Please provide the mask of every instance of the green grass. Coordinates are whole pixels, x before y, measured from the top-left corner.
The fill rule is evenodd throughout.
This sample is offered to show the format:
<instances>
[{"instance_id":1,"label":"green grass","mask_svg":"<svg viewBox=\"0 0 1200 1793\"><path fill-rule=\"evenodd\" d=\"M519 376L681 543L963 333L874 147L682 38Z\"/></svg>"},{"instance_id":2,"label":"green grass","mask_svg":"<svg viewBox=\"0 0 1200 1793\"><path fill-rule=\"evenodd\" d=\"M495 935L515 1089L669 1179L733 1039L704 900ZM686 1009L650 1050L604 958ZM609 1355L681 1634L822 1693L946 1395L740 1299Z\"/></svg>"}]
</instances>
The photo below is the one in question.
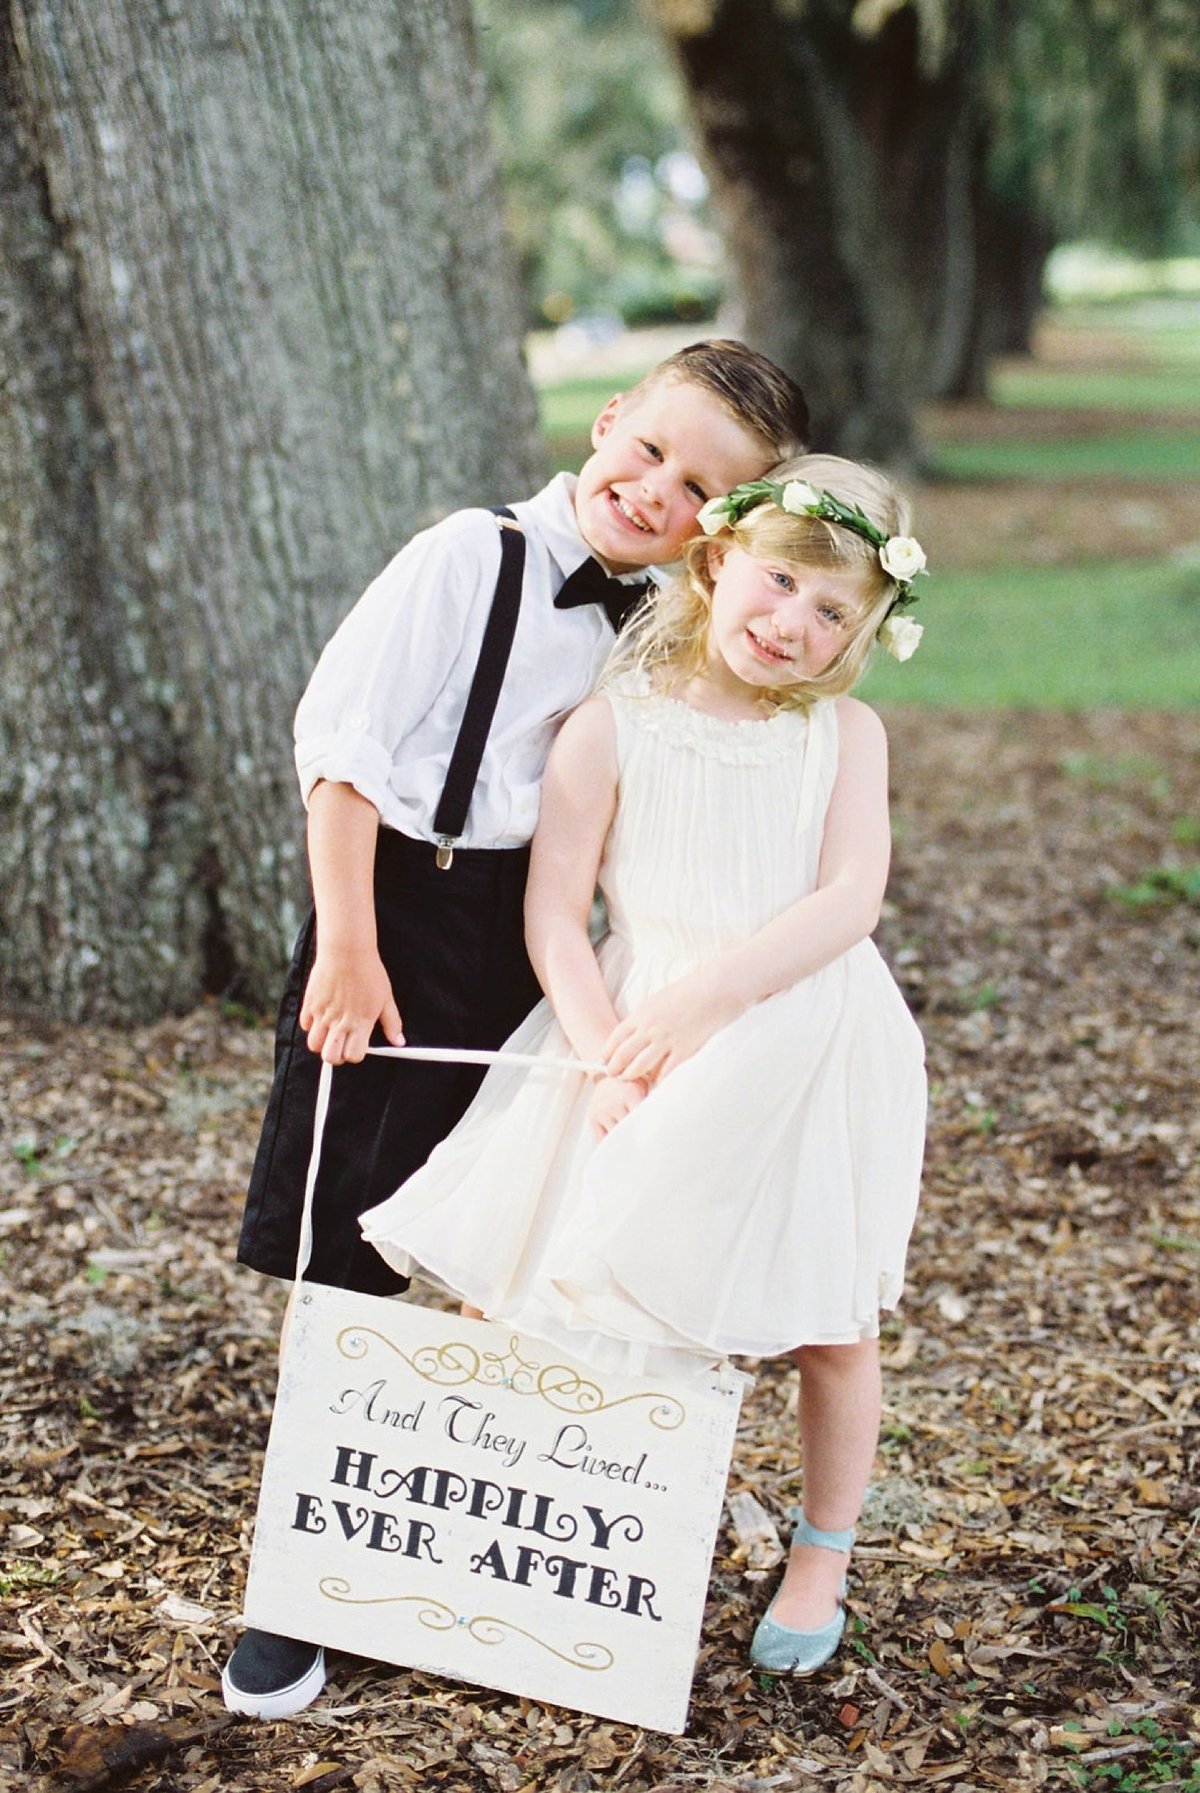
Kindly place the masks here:
<instances>
[{"instance_id":1,"label":"green grass","mask_svg":"<svg viewBox=\"0 0 1200 1793\"><path fill-rule=\"evenodd\" d=\"M946 573L922 582L920 601L910 615L927 627L918 653L903 666L879 654L861 690L868 701L897 706L988 708L1011 707L1084 709L1103 708L1187 709L1200 707L1200 572L1169 562L1137 562L1041 569L1004 568L977 573Z\"/></svg>"},{"instance_id":2,"label":"green grass","mask_svg":"<svg viewBox=\"0 0 1200 1793\"><path fill-rule=\"evenodd\" d=\"M988 385L991 395L1001 406L1144 411L1191 412L1200 417L1200 365L1170 365L1178 350L1173 346L1165 365L1140 368L1069 368L1041 367L1034 363L1013 363L995 370Z\"/></svg>"},{"instance_id":3,"label":"green grass","mask_svg":"<svg viewBox=\"0 0 1200 1793\"><path fill-rule=\"evenodd\" d=\"M614 392L630 388L646 369L640 368L621 376L580 377L546 386L538 394L541 419L553 466L577 471L590 451L590 429L597 415Z\"/></svg>"},{"instance_id":4,"label":"green grass","mask_svg":"<svg viewBox=\"0 0 1200 1793\"><path fill-rule=\"evenodd\" d=\"M1049 315L1060 330L1090 333L1098 331L1125 336L1143 354L1159 354L1166 358L1200 356L1200 295L1185 299L1161 297L1149 300L1121 302L1107 301L1097 305L1066 303L1052 307Z\"/></svg>"},{"instance_id":5,"label":"green grass","mask_svg":"<svg viewBox=\"0 0 1200 1793\"><path fill-rule=\"evenodd\" d=\"M1200 430L1149 430L1095 431L1047 439L1007 438L979 441L932 444L932 461L937 476L972 480L1040 478L1050 479L1121 478L1130 480L1195 479L1200 465Z\"/></svg>"}]
</instances>

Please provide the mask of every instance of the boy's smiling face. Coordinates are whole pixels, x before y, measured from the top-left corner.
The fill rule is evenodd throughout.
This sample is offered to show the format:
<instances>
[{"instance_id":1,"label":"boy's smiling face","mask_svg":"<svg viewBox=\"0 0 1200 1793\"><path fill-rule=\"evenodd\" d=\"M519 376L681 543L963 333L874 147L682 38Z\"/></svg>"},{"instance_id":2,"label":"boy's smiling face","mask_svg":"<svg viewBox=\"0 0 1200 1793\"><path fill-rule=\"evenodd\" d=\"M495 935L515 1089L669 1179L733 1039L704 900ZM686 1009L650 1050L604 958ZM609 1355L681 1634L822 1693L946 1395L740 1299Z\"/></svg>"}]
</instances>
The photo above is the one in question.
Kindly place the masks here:
<instances>
[{"instance_id":1,"label":"boy's smiling face","mask_svg":"<svg viewBox=\"0 0 1200 1793\"><path fill-rule=\"evenodd\" d=\"M597 417L591 437L594 452L581 469L574 503L580 531L595 555L615 574L677 560L685 544L696 532L696 514L706 501L764 473L775 458L768 444L730 414L712 392L686 380L669 378L634 396L612 398Z\"/></svg>"}]
</instances>

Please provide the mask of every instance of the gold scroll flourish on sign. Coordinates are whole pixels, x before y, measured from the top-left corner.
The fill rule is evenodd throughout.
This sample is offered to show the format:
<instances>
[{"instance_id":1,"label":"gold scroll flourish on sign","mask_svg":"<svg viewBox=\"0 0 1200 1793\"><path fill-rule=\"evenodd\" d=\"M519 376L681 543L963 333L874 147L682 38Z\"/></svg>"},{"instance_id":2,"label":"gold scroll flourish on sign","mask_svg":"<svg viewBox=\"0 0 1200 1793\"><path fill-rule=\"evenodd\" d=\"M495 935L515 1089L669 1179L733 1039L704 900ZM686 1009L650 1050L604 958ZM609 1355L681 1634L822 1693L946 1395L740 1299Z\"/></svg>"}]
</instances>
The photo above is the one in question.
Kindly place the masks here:
<instances>
[{"instance_id":1,"label":"gold scroll flourish on sign","mask_svg":"<svg viewBox=\"0 0 1200 1793\"><path fill-rule=\"evenodd\" d=\"M343 1604L362 1605L391 1604L414 1604L420 1608L416 1615L418 1622L426 1628L440 1632L463 1628L477 1643L489 1646L501 1645L511 1633L522 1637L571 1666L593 1672L611 1669L615 1659L613 1652L602 1644L586 1641L576 1642L569 1652L561 1651L525 1629L504 1619L488 1615L477 1615L470 1619L455 1614L451 1608L429 1596L411 1595L355 1596L351 1591L351 1584L341 1577L327 1576L320 1581L319 1590L325 1597Z\"/></svg>"},{"instance_id":2,"label":"gold scroll flourish on sign","mask_svg":"<svg viewBox=\"0 0 1200 1793\"><path fill-rule=\"evenodd\" d=\"M350 1584L344 1577L326 1576L318 1584L320 1593L327 1598L344 1604L363 1605L388 1604L416 1604L422 1608L416 1616L422 1625L432 1630L443 1631L453 1629L459 1621L450 1607L428 1595L407 1595L354 1596Z\"/></svg>"},{"instance_id":3,"label":"gold scroll flourish on sign","mask_svg":"<svg viewBox=\"0 0 1200 1793\"><path fill-rule=\"evenodd\" d=\"M354 1325L343 1328L336 1339L339 1351L355 1361L368 1355L372 1339L386 1346L423 1379L438 1386L451 1387L473 1382L510 1389L518 1395L536 1395L561 1412L593 1414L633 1403L649 1403L648 1419L661 1430L675 1430L687 1416L683 1404L674 1396L645 1390L607 1400L601 1387L566 1364L541 1365L520 1355L517 1336L511 1335L507 1352L479 1351L465 1340L421 1347L410 1356L391 1337L373 1328Z\"/></svg>"},{"instance_id":4,"label":"gold scroll flourish on sign","mask_svg":"<svg viewBox=\"0 0 1200 1793\"><path fill-rule=\"evenodd\" d=\"M481 1615L472 1619L466 1627L477 1642L487 1645L495 1645L505 1642L505 1633L514 1633L526 1639L572 1666L591 1671L604 1671L611 1668L615 1659L612 1651L602 1644L585 1641L574 1643L569 1654L559 1650L534 1634L504 1619Z\"/></svg>"}]
</instances>

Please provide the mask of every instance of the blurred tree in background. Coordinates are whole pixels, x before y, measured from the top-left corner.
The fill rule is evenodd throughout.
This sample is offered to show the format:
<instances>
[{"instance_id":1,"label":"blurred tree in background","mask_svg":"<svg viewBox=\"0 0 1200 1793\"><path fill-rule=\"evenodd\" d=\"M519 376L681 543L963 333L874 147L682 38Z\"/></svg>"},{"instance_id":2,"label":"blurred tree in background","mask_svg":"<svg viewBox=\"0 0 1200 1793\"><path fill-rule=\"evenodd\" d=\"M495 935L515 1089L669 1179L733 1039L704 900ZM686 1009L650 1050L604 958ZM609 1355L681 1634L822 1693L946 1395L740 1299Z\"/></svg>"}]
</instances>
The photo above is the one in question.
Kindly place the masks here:
<instances>
[{"instance_id":1,"label":"blurred tree in background","mask_svg":"<svg viewBox=\"0 0 1200 1793\"><path fill-rule=\"evenodd\" d=\"M1086 229L1163 251L1194 231L1200 190L1200 44L1191 0L646 0L679 62L701 151L745 306L747 337L800 377L814 409L814 435L821 443L902 463L914 459L913 418L922 398L978 392L989 355L1024 344L1040 297L1042 264L1053 244Z\"/></svg>"},{"instance_id":2,"label":"blurred tree in background","mask_svg":"<svg viewBox=\"0 0 1200 1793\"><path fill-rule=\"evenodd\" d=\"M1151 256L1200 252L1200 11L1193 0L1000 0L994 5L972 0L978 43L980 108L989 128L988 177L994 191L1041 214L1058 242L1090 237Z\"/></svg>"},{"instance_id":3,"label":"blurred tree in background","mask_svg":"<svg viewBox=\"0 0 1200 1793\"><path fill-rule=\"evenodd\" d=\"M508 226L517 249L529 324L534 327L580 320L599 328L605 319L636 324L712 316L727 284L721 246L706 212L707 185L687 141L685 102L677 74L657 30L630 0L476 0L482 51L493 97L493 122L504 180Z\"/></svg>"},{"instance_id":4,"label":"blurred tree in background","mask_svg":"<svg viewBox=\"0 0 1200 1793\"><path fill-rule=\"evenodd\" d=\"M512 227L519 246L531 321L550 322L598 309L634 322L677 315L708 316L723 287L740 305L745 336L793 370L807 387L822 443L904 464L915 459L914 413L924 399L982 395L991 358L1025 347L1042 298L1042 268L1053 245L1085 235L1154 254L1196 246L1200 236L1200 50L1194 0L548 0L479 0ZM711 182L711 217L688 156L694 148ZM718 222L729 265L723 270L704 232ZM672 254L680 240L694 246L691 263ZM672 169L689 198L671 194ZM663 61L669 46L681 87Z\"/></svg>"}]
</instances>

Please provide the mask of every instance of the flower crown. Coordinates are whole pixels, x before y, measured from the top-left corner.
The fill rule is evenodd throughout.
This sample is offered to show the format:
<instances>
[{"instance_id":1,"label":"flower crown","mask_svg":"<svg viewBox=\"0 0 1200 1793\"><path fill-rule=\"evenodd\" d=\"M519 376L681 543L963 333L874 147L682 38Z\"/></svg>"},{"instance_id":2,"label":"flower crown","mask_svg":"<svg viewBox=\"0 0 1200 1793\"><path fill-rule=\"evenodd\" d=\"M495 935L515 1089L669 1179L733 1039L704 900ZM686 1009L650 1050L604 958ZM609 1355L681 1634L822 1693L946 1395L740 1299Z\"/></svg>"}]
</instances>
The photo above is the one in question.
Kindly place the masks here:
<instances>
[{"instance_id":1,"label":"flower crown","mask_svg":"<svg viewBox=\"0 0 1200 1793\"><path fill-rule=\"evenodd\" d=\"M701 530L710 536L737 523L747 512L766 501L793 515L806 515L847 528L876 548L881 566L895 584L895 594L876 637L893 657L904 662L918 649L924 626L894 614L917 600L912 581L926 570L926 555L913 537L885 535L858 506L848 505L827 490L819 491L807 481L797 479L784 482L761 479L738 485L728 493L707 501L696 517Z\"/></svg>"}]
</instances>

